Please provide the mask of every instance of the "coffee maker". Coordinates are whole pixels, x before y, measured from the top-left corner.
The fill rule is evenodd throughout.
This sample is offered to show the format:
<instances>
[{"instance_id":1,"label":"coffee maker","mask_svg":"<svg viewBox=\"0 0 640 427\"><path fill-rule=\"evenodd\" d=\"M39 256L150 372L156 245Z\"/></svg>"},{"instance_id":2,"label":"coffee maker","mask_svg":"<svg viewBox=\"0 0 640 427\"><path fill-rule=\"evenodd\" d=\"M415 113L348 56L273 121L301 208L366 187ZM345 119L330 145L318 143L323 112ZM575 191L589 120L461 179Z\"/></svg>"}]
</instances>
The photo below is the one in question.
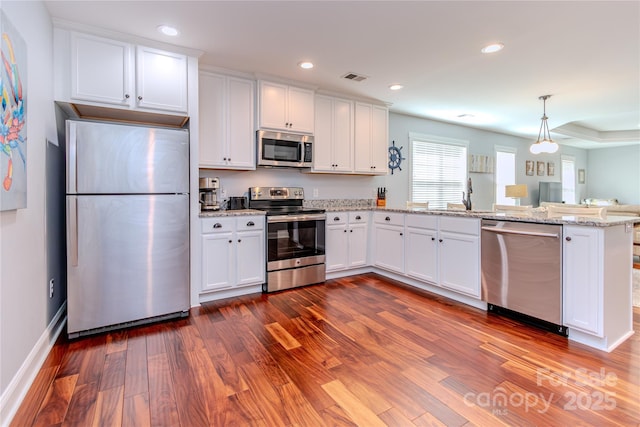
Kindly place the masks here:
<instances>
[{"instance_id":1,"label":"coffee maker","mask_svg":"<svg viewBox=\"0 0 640 427\"><path fill-rule=\"evenodd\" d=\"M201 211L214 211L220 209L217 199L217 195L219 188L219 178L216 177L212 178L199 178L199 200L201 207Z\"/></svg>"}]
</instances>

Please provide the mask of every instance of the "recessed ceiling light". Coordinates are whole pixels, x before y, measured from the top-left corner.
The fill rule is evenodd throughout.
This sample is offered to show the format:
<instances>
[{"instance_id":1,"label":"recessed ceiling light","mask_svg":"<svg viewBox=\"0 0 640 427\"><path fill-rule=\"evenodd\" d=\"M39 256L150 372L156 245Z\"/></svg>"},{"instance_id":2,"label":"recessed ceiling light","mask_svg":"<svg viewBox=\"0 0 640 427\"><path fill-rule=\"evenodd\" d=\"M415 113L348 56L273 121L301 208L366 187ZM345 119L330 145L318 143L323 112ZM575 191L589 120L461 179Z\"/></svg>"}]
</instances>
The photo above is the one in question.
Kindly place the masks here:
<instances>
[{"instance_id":1,"label":"recessed ceiling light","mask_svg":"<svg viewBox=\"0 0 640 427\"><path fill-rule=\"evenodd\" d=\"M176 28L166 25L161 25L157 27L157 30L165 35L170 36L176 36L180 33L179 32Z\"/></svg>"},{"instance_id":2,"label":"recessed ceiling light","mask_svg":"<svg viewBox=\"0 0 640 427\"><path fill-rule=\"evenodd\" d=\"M298 64L300 68L306 69L310 69L314 67L314 65L313 63L308 61L303 61L305 62L301 62Z\"/></svg>"},{"instance_id":3,"label":"recessed ceiling light","mask_svg":"<svg viewBox=\"0 0 640 427\"><path fill-rule=\"evenodd\" d=\"M500 43L494 43L496 44L492 44L488 45L481 49L482 54L483 53L492 53L497 52L503 49L504 48L504 44Z\"/></svg>"},{"instance_id":4,"label":"recessed ceiling light","mask_svg":"<svg viewBox=\"0 0 640 427\"><path fill-rule=\"evenodd\" d=\"M391 90L399 90L403 88L403 85L399 84L393 84L389 86L390 91Z\"/></svg>"}]
</instances>

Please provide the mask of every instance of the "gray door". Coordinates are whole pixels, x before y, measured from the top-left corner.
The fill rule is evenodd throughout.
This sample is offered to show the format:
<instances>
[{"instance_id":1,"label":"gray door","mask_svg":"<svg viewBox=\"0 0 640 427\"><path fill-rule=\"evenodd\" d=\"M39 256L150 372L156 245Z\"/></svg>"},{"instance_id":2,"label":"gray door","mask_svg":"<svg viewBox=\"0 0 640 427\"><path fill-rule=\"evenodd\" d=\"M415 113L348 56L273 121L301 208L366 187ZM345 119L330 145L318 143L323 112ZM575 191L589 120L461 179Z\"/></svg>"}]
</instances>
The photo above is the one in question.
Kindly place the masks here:
<instances>
[{"instance_id":1,"label":"gray door","mask_svg":"<svg viewBox=\"0 0 640 427\"><path fill-rule=\"evenodd\" d=\"M67 121L68 144L67 149L67 194L111 194L184 193L188 192L189 161L189 133L185 130L108 124L102 123Z\"/></svg>"},{"instance_id":2,"label":"gray door","mask_svg":"<svg viewBox=\"0 0 640 427\"><path fill-rule=\"evenodd\" d=\"M68 241L67 250L68 280L68 332L72 333L187 310L189 306L189 256L188 195L129 195L67 196L67 225Z\"/></svg>"}]
</instances>

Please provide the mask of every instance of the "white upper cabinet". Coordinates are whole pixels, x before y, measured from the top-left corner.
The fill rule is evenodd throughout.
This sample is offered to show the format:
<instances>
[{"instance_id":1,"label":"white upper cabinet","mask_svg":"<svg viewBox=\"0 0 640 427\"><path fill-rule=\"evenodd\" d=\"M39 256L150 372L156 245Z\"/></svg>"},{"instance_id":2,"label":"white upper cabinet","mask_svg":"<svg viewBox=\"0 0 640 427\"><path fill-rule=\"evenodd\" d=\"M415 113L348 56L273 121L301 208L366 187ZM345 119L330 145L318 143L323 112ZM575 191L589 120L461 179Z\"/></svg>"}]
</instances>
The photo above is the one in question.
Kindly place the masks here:
<instances>
[{"instance_id":1,"label":"white upper cabinet","mask_svg":"<svg viewBox=\"0 0 640 427\"><path fill-rule=\"evenodd\" d=\"M188 90L187 78L188 58L184 55L131 44L115 40L56 28L55 32L56 62L56 99L61 101L86 103L90 105L125 108L143 111L186 114L188 110L187 96Z\"/></svg>"},{"instance_id":2,"label":"white upper cabinet","mask_svg":"<svg viewBox=\"0 0 640 427\"><path fill-rule=\"evenodd\" d=\"M273 82L260 81L259 86L259 128L264 128L313 134L314 130L314 92L310 90Z\"/></svg>"},{"instance_id":3,"label":"white upper cabinet","mask_svg":"<svg viewBox=\"0 0 640 427\"><path fill-rule=\"evenodd\" d=\"M356 102L355 107L355 172L360 173L380 175L384 175L388 173L388 109L384 107L375 105Z\"/></svg>"},{"instance_id":4,"label":"white upper cabinet","mask_svg":"<svg viewBox=\"0 0 640 427\"><path fill-rule=\"evenodd\" d=\"M314 141L313 172L349 173L353 171L353 101L319 95L315 99L315 128Z\"/></svg>"},{"instance_id":5,"label":"white upper cabinet","mask_svg":"<svg viewBox=\"0 0 640 427\"><path fill-rule=\"evenodd\" d=\"M175 112L187 112L187 56L146 47L138 46L136 50L136 99L137 107Z\"/></svg>"},{"instance_id":6,"label":"white upper cabinet","mask_svg":"<svg viewBox=\"0 0 640 427\"><path fill-rule=\"evenodd\" d=\"M199 164L200 168L217 168L250 170L255 169L255 153L256 149L254 127L254 105L255 83L251 80L207 72L200 72L199 77Z\"/></svg>"}]
</instances>

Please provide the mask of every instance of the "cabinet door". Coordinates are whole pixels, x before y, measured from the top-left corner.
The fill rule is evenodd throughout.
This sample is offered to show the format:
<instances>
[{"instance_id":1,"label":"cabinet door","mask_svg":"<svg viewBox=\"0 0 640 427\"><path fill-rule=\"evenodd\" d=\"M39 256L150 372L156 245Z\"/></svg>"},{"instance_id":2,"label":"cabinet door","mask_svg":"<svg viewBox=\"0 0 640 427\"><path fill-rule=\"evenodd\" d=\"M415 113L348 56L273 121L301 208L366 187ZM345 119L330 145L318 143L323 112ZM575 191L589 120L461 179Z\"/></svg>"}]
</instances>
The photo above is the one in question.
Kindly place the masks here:
<instances>
[{"instance_id":1,"label":"cabinet door","mask_svg":"<svg viewBox=\"0 0 640 427\"><path fill-rule=\"evenodd\" d=\"M579 226L563 226L563 322L565 326L598 335L603 337L603 325L602 276L601 267L603 258L600 249L603 244L600 239L602 231L594 228Z\"/></svg>"},{"instance_id":2,"label":"cabinet door","mask_svg":"<svg viewBox=\"0 0 640 427\"><path fill-rule=\"evenodd\" d=\"M341 172L345 173L353 171L353 102L340 99L333 99L333 158L335 165L335 170Z\"/></svg>"},{"instance_id":3,"label":"cabinet door","mask_svg":"<svg viewBox=\"0 0 640 427\"><path fill-rule=\"evenodd\" d=\"M438 283L437 270L437 251L438 247L437 234L436 230L407 227L405 241L405 273L409 276L434 283Z\"/></svg>"},{"instance_id":4,"label":"cabinet door","mask_svg":"<svg viewBox=\"0 0 640 427\"><path fill-rule=\"evenodd\" d=\"M344 222L340 224L334 225L327 224L326 229L326 271L336 271L346 269L348 266L348 239L347 226ZM332 217L335 215L331 214L328 216Z\"/></svg>"},{"instance_id":5,"label":"cabinet door","mask_svg":"<svg viewBox=\"0 0 640 427\"><path fill-rule=\"evenodd\" d=\"M371 161L374 174L381 174L383 175L388 173L388 148L389 144L388 139L388 111L386 108L378 106L372 106L372 123L371 146Z\"/></svg>"},{"instance_id":6,"label":"cabinet door","mask_svg":"<svg viewBox=\"0 0 640 427\"><path fill-rule=\"evenodd\" d=\"M441 231L439 235L439 274L441 286L476 297L480 297L479 242L479 238L476 236Z\"/></svg>"},{"instance_id":7,"label":"cabinet door","mask_svg":"<svg viewBox=\"0 0 640 427\"><path fill-rule=\"evenodd\" d=\"M225 76L207 73L200 73L199 80L199 166L206 167L225 166L227 157L226 122L227 108L225 107L226 103L225 88Z\"/></svg>"},{"instance_id":8,"label":"cabinet door","mask_svg":"<svg viewBox=\"0 0 640 427\"><path fill-rule=\"evenodd\" d=\"M256 145L256 139L254 131L254 82L250 80L228 77L228 100L226 116L227 128L227 134L226 141L228 146L227 155L227 160L230 166L237 169L255 169L256 165L255 159Z\"/></svg>"},{"instance_id":9,"label":"cabinet door","mask_svg":"<svg viewBox=\"0 0 640 427\"><path fill-rule=\"evenodd\" d=\"M223 289L232 287L235 279L232 276L232 268L235 264L235 247L233 243L233 232L224 233L206 234L202 235L202 291L209 291Z\"/></svg>"},{"instance_id":10,"label":"cabinet door","mask_svg":"<svg viewBox=\"0 0 640 427\"><path fill-rule=\"evenodd\" d=\"M372 105L359 103L355 103L355 139L354 146L355 150L354 161L354 168L356 172L371 173L372 169L371 156L372 121Z\"/></svg>"},{"instance_id":11,"label":"cabinet door","mask_svg":"<svg viewBox=\"0 0 640 427\"><path fill-rule=\"evenodd\" d=\"M78 33L71 33L71 92L70 96L72 99L127 106L133 98L131 75L132 77L132 48L129 44Z\"/></svg>"},{"instance_id":12,"label":"cabinet door","mask_svg":"<svg viewBox=\"0 0 640 427\"><path fill-rule=\"evenodd\" d=\"M266 268L265 251L265 239L263 231L239 231L236 235L236 261L236 285L241 286L255 284L261 284L265 282L265 272Z\"/></svg>"},{"instance_id":13,"label":"cabinet door","mask_svg":"<svg viewBox=\"0 0 640 427\"><path fill-rule=\"evenodd\" d=\"M314 92L310 90L294 87L288 87L288 129L294 131L313 134L314 130Z\"/></svg>"},{"instance_id":14,"label":"cabinet door","mask_svg":"<svg viewBox=\"0 0 640 427\"><path fill-rule=\"evenodd\" d=\"M400 273L403 273L404 267L404 244L403 227L392 226L380 224L374 225L374 264L379 267Z\"/></svg>"},{"instance_id":15,"label":"cabinet door","mask_svg":"<svg viewBox=\"0 0 640 427\"><path fill-rule=\"evenodd\" d=\"M187 98L187 56L146 47L138 46L136 52L136 102L138 107L182 113L187 113L188 109Z\"/></svg>"},{"instance_id":16,"label":"cabinet door","mask_svg":"<svg viewBox=\"0 0 640 427\"><path fill-rule=\"evenodd\" d=\"M315 102L315 128L313 150L313 171L328 172L332 172L334 167L333 154L333 102L331 98L322 96L317 96Z\"/></svg>"},{"instance_id":17,"label":"cabinet door","mask_svg":"<svg viewBox=\"0 0 640 427\"><path fill-rule=\"evenodd\" d=\"M349 267L353 268L367 265L367 249L368 235L367 224L364 223L360 224L349 224L349 243L348 247L349 249Z\"/></svg>"},{"instance_id":18,"label":"cabinet door","mask_svg":"<svg viewBox=\"0 0 640 427\"><path fill-rule=\"evenodd\" d=\"M260 128L268 128L288 130L286 124L288 123L287 116L287 92L288 86L275 83L260 81L260 97L259 114Z\"/></svg>"}]
</instances>

